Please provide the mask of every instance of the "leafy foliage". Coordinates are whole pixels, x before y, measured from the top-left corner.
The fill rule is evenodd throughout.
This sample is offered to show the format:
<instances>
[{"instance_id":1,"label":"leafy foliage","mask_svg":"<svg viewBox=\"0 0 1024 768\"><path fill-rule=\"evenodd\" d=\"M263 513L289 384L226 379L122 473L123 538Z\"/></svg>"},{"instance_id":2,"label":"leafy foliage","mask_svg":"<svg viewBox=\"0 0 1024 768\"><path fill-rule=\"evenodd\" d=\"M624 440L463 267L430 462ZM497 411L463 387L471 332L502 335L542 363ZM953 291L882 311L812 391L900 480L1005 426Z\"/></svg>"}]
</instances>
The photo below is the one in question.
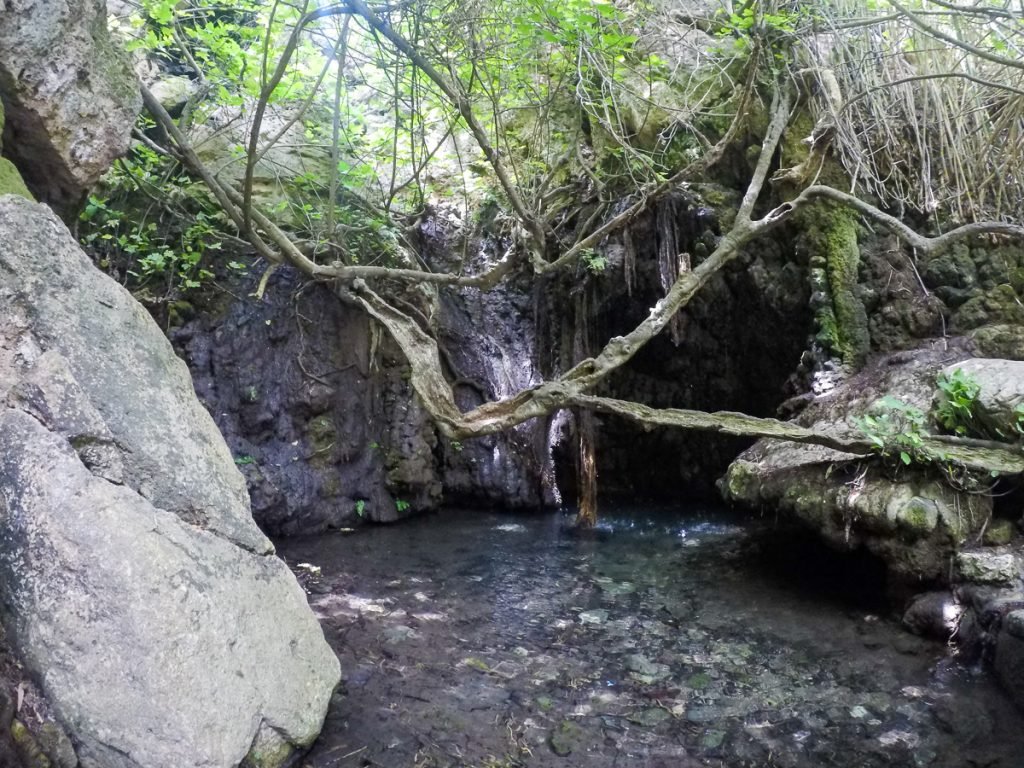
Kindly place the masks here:
<instances>
[{"instance_id":1,"label":"leafy foliage","mask_svg":"<svg viewBox=\"0 0 1024 768\"><path fill-rule=\"evenodd\" d=\"M951 374L941 374L937 380L938 391L933 410L933 414L937 422L947 431L958 436L1007 441L1020 440L1024 434L1024 403L1017 405L1014 411L1014 420L1012 434L1006 434L1002 429L996 428L981 419L978 412L978 400L981 388L978 382L967 373L958 368Z\"/></svg>"},{"instance_id":2,"label":"leafy foliage","mask_svg":"<svg viewBox=\"0 0 1024 768\"><path fill-rule=\"evenodd\" d=\"M221 250L220 232L224 216L195 185L191 178L146 146L139 144L128 158L122 159L108 175L101 190L89 196L80 221L80 239L97 258L100 265L116 273L123 272L139 288L160 286L168 297L201 287L214 273L207 267L208 255ZM245 270L245 264L232 260L228 268Z\"/></svg>"},{"instance_id":3,"label":"leafy foliage","mask_svg":"<svg viewBox=\"0 0 1024 768\"><path fill-rule=\"evenodd\" d=\"M886 396L875 403L869 413L855 419L855 424L871 441L880 455L887 458L897 458L905 465L909 465L916 461L924 462L928 459L920 454L925 433L926 417L924 412L894 397Z\"/></svg>"},{"instance_id":4,"label":"leafy foliage","mask_svg":"<svg viewBox=\"0 0 1024 768\"><path fill-rule=\"evenodd\" d=\"M945 430L960 436L983 436L983 431L977 422L975 410L980 387L976 381L962 370L958 368L951 374L941 374L936 381L939 393L934 410L935 419Z\"/></svg>"},{"instance_id":5,"label":"leafy foliage","mask_svg":"<svg viewBox=\"0 0 1024 768\"><path fill-rule=\"evenodd\" d=\"M451 137L465 131L465 120L447 94L358 17L326 16L310 21L311 3L196 0L140 0L137 13L119 27L131 37L130 47L151 57L157 67L188 79L194 87L178 123L186 132L214 117L213 132L222 130L225 108L237 110L244 124L258 103L276 106L299 119L310 152L331 156L326 166L289 180L287 200L270 213L318 254L350 264L411 266L402 221L432 200L461 194L467 203L492 181L481 157L465 156ZM588 173L603 175L602 183L633 185L659 179L679 159L670 136L643 150L634 140L654 109L652 84L672 80L665 61L639 47L637 13L650 11L640 2L626 10L610 0L499 0L495 2L444 3L427 0L379 9L385 21L451 77L456 89L473 109L494 116L486 125L492 144L502 149L519 185L540 210L550 177L581 142L592 142L601 158ZM210 209L197 211L195 199L185 206L186 229L168 225L169 216L139 215L132 207L141 189L166 212L175 212L192 187L173 157L159 156L141 142L120 170L112 174L83 217L83 241L110 262L134 257L129 275L144 285L168 277L168 290L183 291L198 287L213 274L203 259L221 246L220 222ZM234 164L245 163L246 146L238 145ZM586 261L591 272L602 271L601 257ZM272 136L257 145L260 154L281 136ZM140 136L152 127L142 122Z\"/></svg>"}]
</instances>

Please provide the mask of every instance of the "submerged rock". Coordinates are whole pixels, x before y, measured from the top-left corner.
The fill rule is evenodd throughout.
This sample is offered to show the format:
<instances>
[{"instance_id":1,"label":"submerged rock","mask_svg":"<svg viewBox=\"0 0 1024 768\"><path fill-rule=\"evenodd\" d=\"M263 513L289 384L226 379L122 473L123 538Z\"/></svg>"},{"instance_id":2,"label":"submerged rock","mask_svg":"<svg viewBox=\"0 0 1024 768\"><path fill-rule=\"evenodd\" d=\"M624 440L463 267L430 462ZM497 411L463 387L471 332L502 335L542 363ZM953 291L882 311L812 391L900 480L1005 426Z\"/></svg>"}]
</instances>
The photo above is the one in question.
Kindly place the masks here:
<instances>
[{"instance_id":1,"label":"submerged rock","mask_svg":"<svg viewBox=\"0 0 1024 768\"><path fill-rule=\"evenodd\" d=\"M563 756L568 756L581 747L584 736L582 729L575 723L569 720L562 720L556 727L551 730L549 737L549 746L556 755Z\"/></svg>"},{"instance_id":2,"label":"submerged rock","mask_svg":"<svg viewBox=\"0 0 1024 768\"><path fill-rule=\"evenodd\" d=\"M340 671L297 583L252 520L243 481L212 420L195 399L187 372L158 328L124 290L93 268L64 227L47 208L9 195L0 202L0 382L0 591L6 635L74 738L83 766L133 768L235 767L246 758L252 766L279 766L295 748L307 745L316 737Z\"/></svg>"}]
</instances>

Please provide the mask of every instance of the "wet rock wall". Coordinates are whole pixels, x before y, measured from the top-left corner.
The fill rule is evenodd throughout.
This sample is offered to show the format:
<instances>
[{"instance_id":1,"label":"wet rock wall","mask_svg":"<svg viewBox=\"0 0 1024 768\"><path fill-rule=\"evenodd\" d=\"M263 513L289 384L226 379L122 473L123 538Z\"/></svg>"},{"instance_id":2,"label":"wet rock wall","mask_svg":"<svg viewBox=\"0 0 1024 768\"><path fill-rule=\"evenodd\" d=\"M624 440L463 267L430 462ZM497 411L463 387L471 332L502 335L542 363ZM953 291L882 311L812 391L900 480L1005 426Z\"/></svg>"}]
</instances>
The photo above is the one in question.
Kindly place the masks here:
<instances>
[{"instance_id":1,"label":"wet rock wall","mask_svg":"<svg viewBox=\"0 0 1024 768\"><path fill-rule=\"evenodd\" d=\"M655 407L737 411L769 417L792 392L787 386L813 331L805 260L781 238L760 241L710 281L664 332L650 342L631 363L612 376L602 392L611 397L636 400ZM597 458L602 491L616 495L666 500L714 494L714 481L749 441L710 434L668 429L643 430L617 418L600 420ZM593 320L604 339L626 332L642 321L684 265L665 263L685 253L692 269L713 249L720 228L715 212L701 196L678 197L660 203L654 214L631 228L625 246L634 251L633 286L611 274L598 281Z\"/></svg>"},{"instance_id":2,"label":"wet rock wall","mask_svg":"<svg viewBox=\"0 0 1024 768\"><path fill-rule=\"evenodd\" d=\"M440 485L433 463L437 436L413 397L406 373L392 344L362 313L343 304L326 286L301 284L296 273L283 267L271 280L263 300L243 296L255 289L258 272L240 281L226 301L205 307L172 333L172 340L191 370L197 393L214 417L248 483L254 516L264 530L277 534L305 533L347 526L360 520L393 521L408 513L433 507L440 499Z\"/></svg>"},{"instance_id":3,"label":"wet rock wall","mask_svg":"<svg viewBox=\"0 0 1024 768\"><path fill-rule=\"evenodd\" d=\"M569 414L526 423L503 434L457 444L440 438L412 394L408 370L389 336L323 286L305 285L286 268L275 274L262 301L251 297L258 274L236 280L221 298L186 309L172 336L195 379L197 392L214 416L249 483L255 517L272 534L292 534L350 526L362 520L386 521L446 504L476 504L528 508L575 501L575 435ZM678 254L690 253L694 265L714 247L719 228L713 209L698 195L676 195L602 249L605 267L536 281L525 267L493 291L451 290L402 297L436 333L459 407L467 409L511 394L562 371L642 320L679 272ZM664 407L733 409L769 416L787 395L786 384L813 329L805 285L806 272L781 241L765 241L715 279L674 324L606 385L601 393ZM736 440L668 430L646 433L611 417L596 423L601 493L667 499L712 493L714 480L744 444ZM459 221L435 212L423 217L412 231L420 257L433 269L480 271L506 257L509 246L484 210L467 238Z\"/></svg>"}]
</instances>

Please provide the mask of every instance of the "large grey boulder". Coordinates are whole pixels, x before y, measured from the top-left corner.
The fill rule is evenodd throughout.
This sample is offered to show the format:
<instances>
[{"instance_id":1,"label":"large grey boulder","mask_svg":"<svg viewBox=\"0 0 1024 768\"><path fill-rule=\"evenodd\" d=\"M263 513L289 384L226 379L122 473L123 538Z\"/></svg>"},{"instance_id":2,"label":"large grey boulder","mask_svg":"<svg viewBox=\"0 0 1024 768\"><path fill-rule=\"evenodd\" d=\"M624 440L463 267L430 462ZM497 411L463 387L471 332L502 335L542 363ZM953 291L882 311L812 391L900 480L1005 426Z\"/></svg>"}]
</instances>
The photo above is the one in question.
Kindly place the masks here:
<instances>
[{"instance_id":1,"label":"large grey boulder","mask_svg":"<svg viewBox=\"0 0 1024 768\"><path fill-rule=\"evenodd\" d=\"M3 154L15 163L32 193L67 218L75 216L87 190L127 148L132 126L141 107L141 97L126 55L107 33L105 0L1 0L0 5L0 91L6 111Z\"/></svg>"},{"instance_id":2,"label":"large grey boulder","mask_svg":"<svg viewBox=\"0 0 1024 768\"><path fill-rule=\"evenodd\" d=\"M762 439L735 460L720 484L725 498L751 507L777 509L812 529L835 548L854 550L864 547L884 560L896 582L948 581L952 555L977 536L993 510L989 496L966 493L922 470L911 468L886 469L852 455L814 445L805 445ZM881 357L829 393L815 399L798 418L800 424L836 433L856 431L855 418L869 412L877 401L887 395L926 413L930 407L936 374L952 360L965 358L968 350L962 341L950 340L922 349Z\"/></svg>"},{"instance_id":3,"label":"large grey boulder","mask_svg":"<svg viewBox=\"0 0 1024 768\"><path fill-rule=\"evenodd\" d=\"M0 345L0 393L13 387L25 410L54 411L56 400L71 399L77 408L95 411L88 422L101 422L105 429L67 434L75 445L91 451L106 444L118 447L125 483L157 507L175 511L185 522L206 528L256 553L269 553L273 547L252 521L245 484L210 416L196 401L188 371L144 309L125 291L95 269L59 220L27 202L6 197L0 207L0 336L9 346ZM62 419L71 418L58 408Z\"/></svg>"},{"instance_id":4,"label":"large grey boulder","mask_svg":"<svg viewBox=\"0 0 1024 768\"><path fill-rule=\"evenodd\" d=\"M121 287L94 269L61 222L47 208L13 196L0 196L0 609L8 637L79 745L82 765L121 768L234 767L247 758L252 765L275 766L317 735L339 675L338 665L297 583L251 518L243 480L213 422L195 398L187 371L155 324Z\"/></svg>"}]
</instances>

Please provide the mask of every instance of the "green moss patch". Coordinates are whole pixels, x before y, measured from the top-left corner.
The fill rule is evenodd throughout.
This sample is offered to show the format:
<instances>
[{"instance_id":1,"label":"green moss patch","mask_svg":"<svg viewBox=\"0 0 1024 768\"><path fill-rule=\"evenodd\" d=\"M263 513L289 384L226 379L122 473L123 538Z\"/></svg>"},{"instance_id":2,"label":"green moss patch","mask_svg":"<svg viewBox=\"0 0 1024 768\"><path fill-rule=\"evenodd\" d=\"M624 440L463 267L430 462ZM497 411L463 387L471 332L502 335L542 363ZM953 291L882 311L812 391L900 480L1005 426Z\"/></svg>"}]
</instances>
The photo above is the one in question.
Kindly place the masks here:
<instances>
[{"instance_id":1,"label":"green moss patch","mask_svg":"<svg viewBox=\"0 0 1024 768\"><path fill-rule=\"evenodd\" d=\"M954 316L955 328L962 330L969 330L989 325L1024 325L1024 308L1016 292L1010 284L1003 283L982 294L971 299L962 305Z\"/></svg>"},{"instance_id":2,"label":"green moss patch","mask_svg":"<svg viewBox=\"0 0 1024 768\"><path fill-rule=\"evenodd\" d=\"M35 202L35 199L25 185L23 180L15 166L8 160L4 158L0 158L0 195L7 194L14 194Z\"/></svg>"},{"instance_id":3,"label":"green moss patch","mask_svg":"<svg viewBox=\"0 0 1024 768\"><path fill-rule=\"evenodd\" d=\"M819 285L813 287L818 291L826 290L832 302L817 309L818 340L847 364L857 368L864 363L870 347L867 315L862 302L855 293L860 262L856 220L853 212L827 203L818 203L801 214L798 222L802 229L799 239L799 246L811 255L813 281L815 277L815 264L824 265L817 270Z\"/></svg>"}]
</instances>

